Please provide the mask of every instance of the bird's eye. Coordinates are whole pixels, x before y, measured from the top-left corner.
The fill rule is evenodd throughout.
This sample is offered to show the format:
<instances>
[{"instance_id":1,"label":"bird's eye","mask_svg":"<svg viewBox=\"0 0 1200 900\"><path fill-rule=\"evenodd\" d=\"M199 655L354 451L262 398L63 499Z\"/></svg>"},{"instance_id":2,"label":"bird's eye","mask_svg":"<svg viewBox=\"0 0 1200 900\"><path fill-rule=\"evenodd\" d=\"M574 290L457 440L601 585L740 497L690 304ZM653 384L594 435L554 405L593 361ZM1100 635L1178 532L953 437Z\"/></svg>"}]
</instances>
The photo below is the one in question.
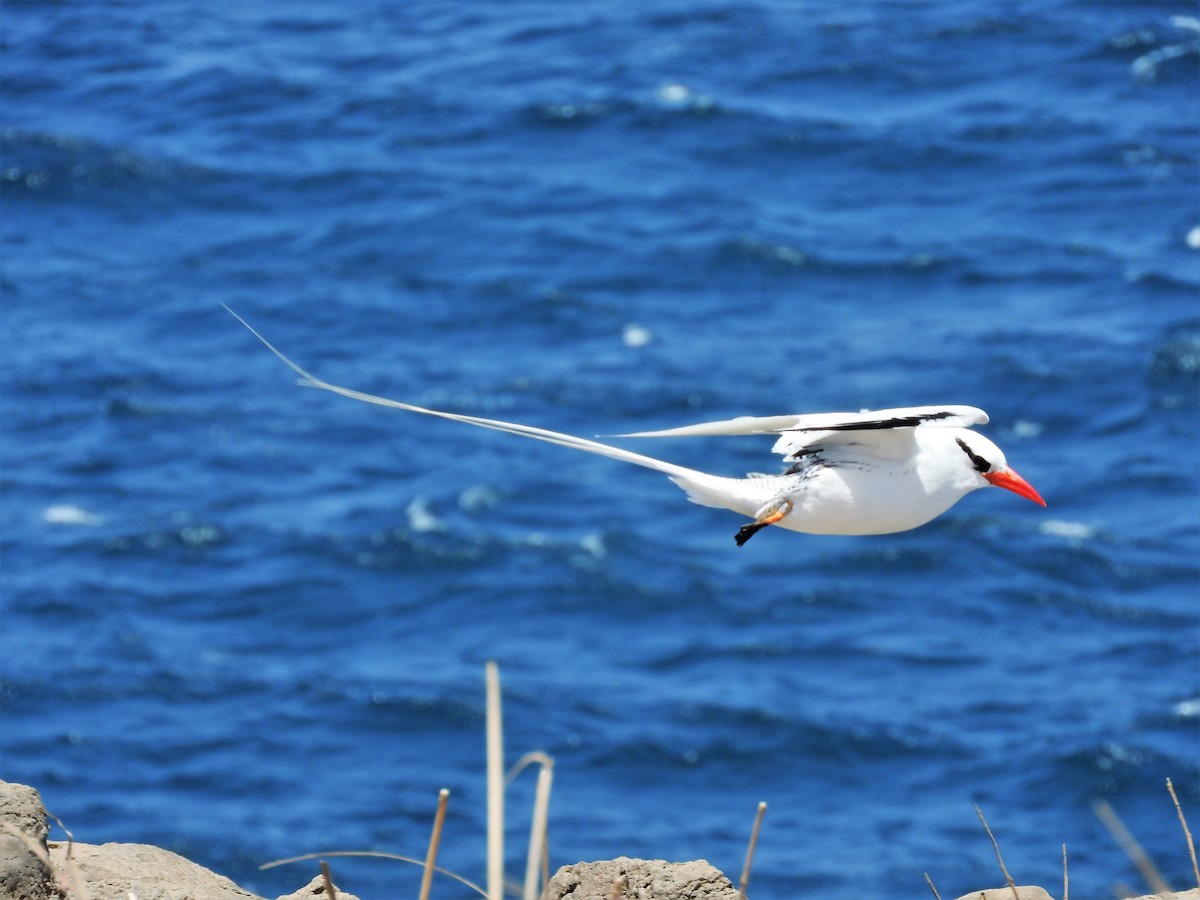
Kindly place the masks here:
<instances>
[{"instance_id":1,"label":"bird's eye","mask_svg":"<svg viewBox=\"0 0 1200 900\"><path fill-rule=\"evenodd\" d=\"M977 454L960 438L956 438L956 442L972 462L976 470L982 473L988 473L991 469L991 464L981 456Z\"/></svg>"}]
</instances>

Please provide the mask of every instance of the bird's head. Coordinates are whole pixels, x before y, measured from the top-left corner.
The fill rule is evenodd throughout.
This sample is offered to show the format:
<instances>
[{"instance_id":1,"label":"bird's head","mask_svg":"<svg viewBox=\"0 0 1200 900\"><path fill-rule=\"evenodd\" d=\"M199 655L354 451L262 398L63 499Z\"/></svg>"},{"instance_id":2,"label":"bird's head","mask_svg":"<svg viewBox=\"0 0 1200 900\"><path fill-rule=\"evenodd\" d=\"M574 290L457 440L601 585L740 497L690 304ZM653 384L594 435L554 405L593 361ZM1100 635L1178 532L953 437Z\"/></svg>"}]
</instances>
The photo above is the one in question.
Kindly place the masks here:
<instances>
[{"instance_id":1,"label":"bird's head","mask_svg":"<svg viewBox=\"0 0 1200 900\"><path fill-rule=\"evenodd\" d=\"M971 469L976 482L975 487L993 486L1002 487L1045 507L1047 503L1027 481L1008 465L1003 452L992 442L978 433L962 430L955 438L955 443L963 455L963 462Z\"/></svg>"}]
</instances>

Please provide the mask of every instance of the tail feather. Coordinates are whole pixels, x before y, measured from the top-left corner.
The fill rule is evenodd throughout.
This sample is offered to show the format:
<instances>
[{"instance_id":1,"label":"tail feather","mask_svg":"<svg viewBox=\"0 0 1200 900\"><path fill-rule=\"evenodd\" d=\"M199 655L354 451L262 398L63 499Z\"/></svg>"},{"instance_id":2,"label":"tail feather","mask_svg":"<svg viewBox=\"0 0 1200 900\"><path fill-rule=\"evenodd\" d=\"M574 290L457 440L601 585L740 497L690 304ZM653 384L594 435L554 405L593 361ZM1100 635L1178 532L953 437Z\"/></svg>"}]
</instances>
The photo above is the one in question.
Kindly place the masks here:
<instances>
[{"instance_id":1,"label":"tail feather","mask_svg":"<svg viewBox=\"0 0 1200 900\"><path fill-rule=\"evenodd\" d=\"M287 357L233 310L225 306L227 310L278 358L300 376L300 383L366 403L432 416L542 441L599 455L663 473L685 490L693 501L703 505L724 508L741 509L730 505L729 497L739 480L714 476L685 467L595 441L545 429L497 420L430 409L353 390L326 382L311 374Z\"/></svg>"}]
</instances>

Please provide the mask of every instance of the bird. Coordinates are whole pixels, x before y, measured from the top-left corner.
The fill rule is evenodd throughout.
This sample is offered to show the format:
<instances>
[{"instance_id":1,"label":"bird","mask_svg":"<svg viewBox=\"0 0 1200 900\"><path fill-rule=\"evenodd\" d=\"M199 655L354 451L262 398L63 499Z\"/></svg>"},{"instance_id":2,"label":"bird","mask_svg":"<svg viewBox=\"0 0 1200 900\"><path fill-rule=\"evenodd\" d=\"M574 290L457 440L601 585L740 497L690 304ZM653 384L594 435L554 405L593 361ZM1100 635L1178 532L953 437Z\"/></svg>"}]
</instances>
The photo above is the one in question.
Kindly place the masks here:
<instances>
[{"instance_id":1,"label":"bird","mask_svg":"<svg viewBox=\"0 0 1200 900\"><path fill-rule=\"evenodd\" d=\"M1000 447L970 427L989 423L988 415L977 407L958 405L909 407L857 412L747 416L660 430L613 435L617 438L639 439L747 435L775 435L772 452L783 456L783 470L777 474L749 473L740 478L711 474L593 440L527 425L427 408L332 384L312 375L284 354L227 305L226 309L299 378L299 383L362 402L440 418L572 448L660 472L685 491L691 501L703 506L730 510L752 520L738 529L734 540L739 547L768 525L811 535L883 535L915 529L939 517L970 492L989 486L1001 487L1044 507L1047 502L1008 463Z\"/></svg>"}]
</instances>

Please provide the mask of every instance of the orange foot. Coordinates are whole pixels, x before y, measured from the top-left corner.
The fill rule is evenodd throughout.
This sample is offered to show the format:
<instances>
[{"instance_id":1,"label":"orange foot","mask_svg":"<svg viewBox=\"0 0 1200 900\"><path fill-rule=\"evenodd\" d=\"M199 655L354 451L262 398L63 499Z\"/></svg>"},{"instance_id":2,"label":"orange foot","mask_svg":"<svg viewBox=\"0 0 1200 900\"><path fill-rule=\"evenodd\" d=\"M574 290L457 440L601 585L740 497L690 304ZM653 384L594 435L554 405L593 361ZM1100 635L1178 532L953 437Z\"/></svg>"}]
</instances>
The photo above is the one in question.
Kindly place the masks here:
<instances>
[{"instance_id":1,"label":"orange foot","mask_svg":"<svg viewBox=\"0 0 1200 900\"><path fill-rule=\"evenodd\" d=\"M738 547L742 546L755 534L762 529L779 521L792 511L792 503L788 500L783 500L774 504L756 518L752 523L742 526L734 537Z\"/></svg>"}]
</instances>

